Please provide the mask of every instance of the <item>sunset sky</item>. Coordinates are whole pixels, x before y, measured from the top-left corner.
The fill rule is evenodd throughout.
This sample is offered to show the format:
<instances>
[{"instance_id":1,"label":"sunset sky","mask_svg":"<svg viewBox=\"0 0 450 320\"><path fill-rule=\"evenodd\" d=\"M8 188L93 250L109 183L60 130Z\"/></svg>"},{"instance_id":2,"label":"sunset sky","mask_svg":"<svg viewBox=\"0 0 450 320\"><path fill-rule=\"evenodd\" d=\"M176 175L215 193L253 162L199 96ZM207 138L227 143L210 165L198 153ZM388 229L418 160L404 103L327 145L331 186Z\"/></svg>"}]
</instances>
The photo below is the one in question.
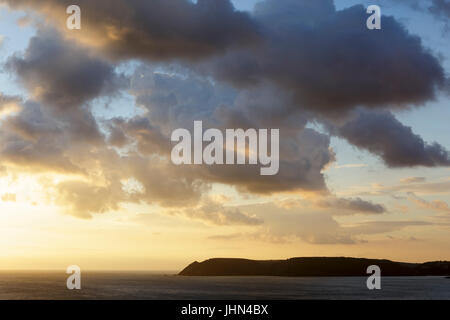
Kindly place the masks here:
<instances>
[{"instance_id":1,"label":"sunset sky","mask_svg":"<svg viewBox=\"0 0 450 320\"><path fill-rule=\"evenodd\" d=\"M214 257L238 257L256 259L274 259L301 256L351 256L417 262L450 259L450 2L446 0L354 0L233 0L0 0L0 269L63 269L72 264L84 269L121 270L179 270L191 262ZM277 176L259 176L259 166L174 166L170 159L172 131L177 128L192 129L194 120L202 120L206 128L280 128L280 170ZM82 30L66 29L66 8L72 4L81 6ZM382 9L382 30L368 30L366 7L377 3Z\"/></svg>"}]
</instances>

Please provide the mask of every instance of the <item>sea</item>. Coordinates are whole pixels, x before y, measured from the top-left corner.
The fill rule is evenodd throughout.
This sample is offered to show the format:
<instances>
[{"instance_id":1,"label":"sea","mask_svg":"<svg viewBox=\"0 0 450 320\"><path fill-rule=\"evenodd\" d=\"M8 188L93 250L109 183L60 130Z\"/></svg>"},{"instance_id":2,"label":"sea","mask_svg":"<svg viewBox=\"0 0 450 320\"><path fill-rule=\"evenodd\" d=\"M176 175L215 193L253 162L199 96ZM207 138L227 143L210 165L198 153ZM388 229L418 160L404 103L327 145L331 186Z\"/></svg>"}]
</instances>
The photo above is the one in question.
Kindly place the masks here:
<instances>
[{"instance_id":1,"label":"sea","mask_svg":"<svg viewBox=\"0 0 450 320\"><path fill-rule=\"evenodd\" d=\"M66 284L68 275L63 272L0 271L0 300L24 300L108 300L112 299L139 300L257 300L271 300L286 299L290 300L315 299L337 300L342 299L381 299L385 300L432 299L450 299L450 279L443 277L381 277L381 290L368 290L365 277L301 277L297 278L275 277L191 277L179 276L169 272L82 272L81 277L81 290L68 290Z\"/></svg>"}]
</instances>

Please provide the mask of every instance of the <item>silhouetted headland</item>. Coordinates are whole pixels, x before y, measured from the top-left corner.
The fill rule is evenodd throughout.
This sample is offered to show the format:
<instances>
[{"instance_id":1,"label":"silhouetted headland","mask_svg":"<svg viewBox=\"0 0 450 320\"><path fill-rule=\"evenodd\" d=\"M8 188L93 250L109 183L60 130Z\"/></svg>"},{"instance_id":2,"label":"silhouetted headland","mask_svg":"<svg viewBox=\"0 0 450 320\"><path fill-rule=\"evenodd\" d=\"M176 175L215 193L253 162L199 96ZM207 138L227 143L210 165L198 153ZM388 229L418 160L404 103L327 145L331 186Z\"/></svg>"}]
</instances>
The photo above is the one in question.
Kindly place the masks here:
<instances>
[{"instance_id":1,"label":"silhouetted headland","mask_svg":"<svg viewBox=\"0 0 450 320\"><path fill-rule=\"evenodd\" d=\"M382 276L450 276L450 261L440 261L421 263L406 263L387 260L357 258L335 257L305 257L303 258L292 258L285 260L256 260L225 258L219 258L211 259L201 262L194 262L181 271L178 275L187 276L275 276L298 277L354 276L367 276L366 270L369 265L376 265L380 267Z\"/></svg>"}]
</instances>

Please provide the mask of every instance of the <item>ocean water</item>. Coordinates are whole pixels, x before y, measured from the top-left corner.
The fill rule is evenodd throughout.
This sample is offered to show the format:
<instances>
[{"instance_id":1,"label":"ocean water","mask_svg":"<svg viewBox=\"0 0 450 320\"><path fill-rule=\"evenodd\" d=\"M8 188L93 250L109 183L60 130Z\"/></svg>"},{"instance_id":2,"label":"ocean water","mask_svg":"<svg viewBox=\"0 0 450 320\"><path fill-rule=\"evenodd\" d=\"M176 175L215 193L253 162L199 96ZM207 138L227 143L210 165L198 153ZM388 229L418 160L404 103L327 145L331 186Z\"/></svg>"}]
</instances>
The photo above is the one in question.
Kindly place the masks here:
<instances>
[{"instance_id":1,"label":"ocean water","mask_svg":"<svg viewBox=\"0 0 450 320\"><path fill-rule=\"evenodd\" d=\"M0 272L0 299L55 299L59 300L70 299L179 299L183 300L228 299L244 300L249 299L261 300L286 299L450 299L450 280L443 277L381 277L382 290L367 290L365 277L290 278L274 277L184 277L168 274L160 274L140 272L82 272L81 290L67 290L66 285L67 275L63 272Z\"/></svg>"}]
</instances>

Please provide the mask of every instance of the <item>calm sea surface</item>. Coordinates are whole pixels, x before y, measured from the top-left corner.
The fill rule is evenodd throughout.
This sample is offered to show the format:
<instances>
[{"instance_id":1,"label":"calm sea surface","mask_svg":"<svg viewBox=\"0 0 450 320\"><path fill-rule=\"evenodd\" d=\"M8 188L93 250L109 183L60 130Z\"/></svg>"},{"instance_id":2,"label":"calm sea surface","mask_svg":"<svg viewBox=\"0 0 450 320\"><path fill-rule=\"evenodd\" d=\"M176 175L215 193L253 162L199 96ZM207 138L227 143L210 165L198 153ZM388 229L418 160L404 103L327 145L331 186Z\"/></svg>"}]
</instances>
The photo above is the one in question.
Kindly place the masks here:
<instances>
[{"instance_id":1,"label":"calm sea surface","mask_svg":"<svg viewBox=\"0 0 450 320\"><path fill-rule=\"evenodd\" d=\"M182 277L174 275L137 272L88 272L82 273L82 290L67 290L66 285L67 275L63 272L8 272L0 271L0 299L184 299L188 300L205 299L355 299L450 299L450 280L443 277L382 277L382 290L369 291L366 286L366 278L360 277L300 278L260 277Z\"/></svg>"}]
</instances>

